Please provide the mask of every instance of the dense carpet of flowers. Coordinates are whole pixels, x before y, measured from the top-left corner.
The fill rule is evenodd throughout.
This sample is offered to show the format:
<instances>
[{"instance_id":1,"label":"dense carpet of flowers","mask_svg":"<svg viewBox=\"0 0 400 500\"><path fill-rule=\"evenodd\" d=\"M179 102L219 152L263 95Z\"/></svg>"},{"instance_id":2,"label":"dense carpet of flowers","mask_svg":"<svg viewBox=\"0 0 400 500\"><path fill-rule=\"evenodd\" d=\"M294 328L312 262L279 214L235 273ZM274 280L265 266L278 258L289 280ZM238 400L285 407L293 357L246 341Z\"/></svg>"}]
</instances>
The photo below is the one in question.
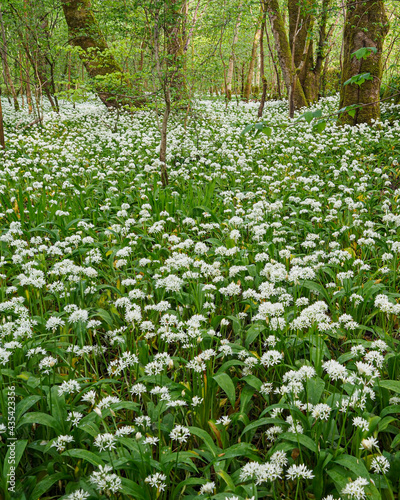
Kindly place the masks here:
<instances>
[{"instance_id":1,"label":"dense carpet of flowers","mask_svg":"<svg viewBox=\"0 0 400 500\"><path fill-rule=\"evenodd\" d=\"M115 115L97 104L63 105L60 115L47 111L44 129L23 126L32 119L4 104L8 149L0 154L0 361L2 389L0 427L1 484L2 498L37 499L243 499L398 499L400 471L400 366L399 332L400 188L398 160L400 155L400 122L389 120L371 127L339 128L332 123L318 136L304 120L282 129L287 120L285 102L267 102L263 120L273 127L272 136L240 136L245 126L255 121L257 105L199 101L183 128L184 117L177 117L170 125L168 159L170 187L160 188L157 117L151 112ZM12 389L16 398L15 427L7 407ZM322 101L325 114L336 108L336 97ZM16 443L10 448L10 433L15 431ZM387 115L397 111L387 104Z\"/></svg>"}]
</instances>

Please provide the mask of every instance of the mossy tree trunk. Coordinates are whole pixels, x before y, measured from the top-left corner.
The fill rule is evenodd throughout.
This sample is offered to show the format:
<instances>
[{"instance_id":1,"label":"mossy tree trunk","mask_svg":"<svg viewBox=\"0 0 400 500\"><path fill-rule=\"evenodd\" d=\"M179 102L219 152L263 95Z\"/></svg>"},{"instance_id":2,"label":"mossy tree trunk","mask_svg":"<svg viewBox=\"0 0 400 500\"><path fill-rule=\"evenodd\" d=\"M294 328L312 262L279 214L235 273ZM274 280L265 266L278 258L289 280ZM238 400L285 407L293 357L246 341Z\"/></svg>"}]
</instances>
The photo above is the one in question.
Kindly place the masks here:
<instances>
[{"instance_id":1,"label":"mossy tree trunk","mask_svg":"<svg viewBox=\"0 0 400 500\"><path fill-rule=\"evenodd\" d=\"M298 109L308 105L307 100L300 82L297 76L297 72L295 67L291 49L285 27L284 21L280 11L278 0L265 0L265 5L269 18L281 69L286 88L288 93L289 107L289 115L293 116L294 109Z\"/></svg>"},{"instance_id":2,"label":"mossy tree trunk","mask_svg":"<svg viewBox=\"0 0 400 500\"><path fill-rule=\"evenodd\" d=\"M361 123L369 123L380 118L380 106L379 102L382 71L382 63L381 59L383 44L389 28L383 0L347 0L346 17L343 35L344 39L343 54L343 66L341 84L340 109L352 105L359 104L363 106L356 109L354 117L345 112L340 114L338 123L354 125ZM342 85L353 76L364 73L370 73L372 79L366 81L360 85L354 84ZM364 47L373 47L377 50L376 55L372 53L365 58L358 59L351 54Z\"/></svg>"},{"instance_id":3,"label":"mossy tree trunk","mask_svg":"<svg viewBox=\"0 0 400 500\"><path fill-rule=\"evenodd\" d=\"M70 45L81 48L80 57L89 75L93 79L95 89L99 97L107 107L116 107L129 104L139 105L143 102L143 98L124 74L122 68L112 55L92 10L91 0L61 0L62 6L68 28Z\"/></svg>"}]
</instances>

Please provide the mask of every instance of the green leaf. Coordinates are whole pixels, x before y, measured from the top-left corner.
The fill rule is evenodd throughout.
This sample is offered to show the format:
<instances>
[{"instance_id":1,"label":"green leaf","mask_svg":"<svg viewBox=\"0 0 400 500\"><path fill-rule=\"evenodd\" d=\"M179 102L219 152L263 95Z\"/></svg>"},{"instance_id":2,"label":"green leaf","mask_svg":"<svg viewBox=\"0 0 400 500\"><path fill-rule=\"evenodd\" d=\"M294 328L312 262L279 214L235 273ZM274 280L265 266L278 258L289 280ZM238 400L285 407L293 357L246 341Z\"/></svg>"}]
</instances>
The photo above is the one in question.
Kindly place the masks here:
<instances>
[{"instance_id":1,"label":"green leaf","mask_svg":"<svg viewBox=\"0 0 400 500\"><path fill-rule=\"evenodd\" d=\"M31 494L29 498L31 500L37 500L57 482L60 480L70 477L64 473L60 472L52 475L51 476L47 476L38 483Z\"/></svg>"},{"instance_id":2,"label":"green leaf","mask_svg":"<svg viewBox=\"0 0 400 500\"><path fill-rule=\"evenodd\" d=\"M400 434L396 435L391 444L391 448L393 449L394 448L400 444Z\"/></svg>"},{"instance_id":3,"label":"green leaf","mask_svg":"<svg viewBox=\"0 0 400 500\"><path fill-rule=\"evenodd\" d=\"M253 375L248 375L244 377L243 377L242 381L243 380L252 387L258 391L260 391L262 385L262 381L258 378Z\"/></svg>"},{"instance_id":4,"label":"green leaf","mask_svg":"<svg viewBox=\"0 0 400 500\"><path fill-rule=\"evenodd\" d=\"M250 326L250 327L247 331L246 337L245 344L246 349L249 349L249 345L258 337L260 336L261 332L265 330L266 327L263 325L258 325L257 324Z\"/></svg>"},{"instance_id":5,"label":"green leaf","mask_svg":"<svg viewBox=\"0 0 400 500\"><path fill-rule=\"evenodd\" d=\"M38 424L46 426L54 429L57 433L61 433L61 429L59 423L55 418L50 415L44 413L38 412L33 412L24 415L20 420L16 428L18 428L26 424Z\"/></svg>"},{"instance_id":6,"label":"green leaf","mask_svg":"<svg viewBox=\"0 0 400 500\"><path fill-rule=\"evenodd\" d=\"M311 122L314 117L314 113L312 111L308 111L301 115L301 117L302 117L309 123Z\"/></svg>"},{"instance_id":7,"label":"green leaf","mask_svg":"<svg viewBox=\"0 0 400 500\"><path fill-rule=\"evenodd\" d=\"M220 373L216 375L213 378L217 383L222 390L226 393L232 406L233 406L234 408L236 399L235 394L235 387L233 383L231 378L225 373Z\"/></svg>"},{"instance_id":8,"label":"green leaf","mask_svg":"<svg viewBox=\"0 0 400 500\"><path fill-rule=\"evenodd\" d=\"M287 441L294 443L298 445L301 445L308 449L314 453L317 453L317 445L315 441L309 437L303 434L298 434L286 432L280 435L280 438Z\"/></svg>"},{"instance_id":9,"label":"green leaf","mask_svg":"<svg viewBox=\"0 0 400 500\"><path fill-rule=\"evenodd\" d=\"M369 474L367 470L363 460L347 454L341 456L335 460L333 462L347 468L351 471L355 473L359 476L369 479Z\"/></svg>"},{"instance_id":10,"label":"green leaf","mask_svg":"<svg viewBox=\"0 0 400 500\"><path fill-rule=\"evenodd\" d=\"M262 133L263 133L269 137L272 135L272 128L270 127L265 127L262 129Z\"/></svg>"},{"instance_id":11,"label":"green leaf","mask_svg":"<svg viewBox=\"0 0 400 500\"><path fill-rule=\"evenodd\" d=\"M224 471L223 470L219 470L217 473L217 475L221 477L227 485L228 489L227 491L231 490L233 493L235 490L235 485L233 481L229 475Z\"/></svg>"},{"instance_id":12,"label":"green leaf","mask_svg":"<svg viewBox=\"0 0 400 500\"><path fill-rule=\"evenodd\" d=\"M241 443L235 444L222 452L217 458L218 461L226 460L234 458L240 456L244 456L248 458L253 460L257 460L258 456L257 455L257 450L253 444L243 442Z\"/></svg>"},{"instance_id":13,"label":"green leaf","mask_svg":"<svg viewBox=\"0 0 400 500\"><path fill-rule=\"evenodd\" d=\"M326 120L321 120L317 122L313 125L313 131L319 133L323 132L325 129L327 124Z\"/></svg>"},{"instance_id":14,"label":"green leaf","mask_svg":"<svg viewBox=\"0 0 400 500\"><path fill-rule=\"evenodd\" d=\"M41 396L33 395L31 395L21 400L16 406L16 423L18 424L20 418L35 404L41 399L42 399Z\"/></svg>"},{"instance_id":15,"label":"green leaf","mask_svg":"<svg viewBox=\"0 0 400 500\"><path fill-rule=\"evenodd\" d=\"M270 417L266 417L257 420L253 422L246 426L244 430L242 432L242 436L251 430L256 429L259 427L267 425L281 425L286 423L280 419Z\"/></svg>"},{"instance_id":16,"label":"green leaf","mask_svg":"<svg viewBox=\"0 0 400 500\"><path fill-rule=\"evenodd\" d=\"M209 434L205 431L204 430L197 427L192 426L188 428L192 434L200 438L201 438L213 455L215 458L219 452L219 447L217 447Z\"/></svg>"},{"instance_id":17,"label":"green leaf","mask_svg":"<svg viewBox=\"0 0 400 500\"><path fill-rule=\"evenodd\" d=\"M4 459L3 472L3 478L5 486L7 487L7 479L8 481L7 475L10 471L12 465L15 471L16 470L21 459L27 444L29 440L19 440L14 443L13 450L11 446L10 447L11 442L8 443L8 447L6 455ZM15 453L14 454L13 460L9 462L11 452Z\"/></svg>"},{"instance_id":18,"label":"green leaf","mask_svg":"<svg viewBox=\"0 0 400 500\"><path fill-rule=\"evenodd\" d=\"M358 60L362 58L362 59L366 59L371 53L376 54L377 52L377 48L375 47L363 47L351 54L351 57L357 56L356 57Z\"/></svg>"},{"instance_id":19,"label":"green leaf","mask_svg":"<svg viewBox=\"0 0 400 500\"><path fill-rule=\"evenodd\" d=\"M65 451L60 455L84 460L90 463L95 466L104 465L105 465L104 461L97 455L94 453L90 451L77 448L79 449L73 449Z\"/></svg>"},{"instance_id":20,"label":"green leaf","mask_svg":"<svg viewBox=\"0 0 400 500\"><path fill-rule=\"evenodd\" d=\"M400 381L388 380L380 380L376 387L380 387L386 389L387 389L396 393L400 393Z\"/></svg>"},{"instance_id":21,"label":"green leaf","mask_svg":"<svg viewBox=\"0 0 400 500\"><path fill-rule=\"evenodd\" d=\"M323 393L325 388L325 384L323 380L320 378L312 378L307 380L306 384L306 388L308 397L308 402L312 403L314 405L318 404Z\"/></svg>"},{"instance_id":22,"label":"green leaf","mask_svg":"<svg viewBox=\"0 0 400 500\"><path fill-rule=\"evenodd\" d=\"M136 483L129 479L125 478L121 478L122 488L121 490L123 494L127 495L137 500L141 500L146 498L147 497L143 494L144 492L143 487L141 487Z\"/></svg>"},{"instance_id":23,"label":"green leaf","mask_svg":"<svg viewBox=\"0 0 400 500\"><path fill-rule=\"evenodd\" d=\"M246 134L251 130L254 128L254 124L249 124L251 125L247 125L243 130L240 135L242 136Z\"/></svg>"}]
</instances>

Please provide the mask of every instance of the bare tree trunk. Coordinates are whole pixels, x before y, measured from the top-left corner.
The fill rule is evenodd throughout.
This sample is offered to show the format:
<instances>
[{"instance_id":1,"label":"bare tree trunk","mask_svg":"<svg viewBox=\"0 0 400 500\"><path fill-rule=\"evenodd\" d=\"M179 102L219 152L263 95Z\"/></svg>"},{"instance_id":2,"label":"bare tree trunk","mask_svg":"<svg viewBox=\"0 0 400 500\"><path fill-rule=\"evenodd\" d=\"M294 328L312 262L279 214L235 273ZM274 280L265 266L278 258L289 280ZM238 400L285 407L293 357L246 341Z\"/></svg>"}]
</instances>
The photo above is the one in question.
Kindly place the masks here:
<instances>
[{"instance_id":1,"label":"bare tree trunk","mask_svg":"<svg viewBox=\"0 0 400 500\"><path fill-rule=\"evenodd\" d=\"M239 30L241 22L241 13L240 9L242 4L239 4L239 13L236 21L232 43L232 47L231 54L229 60L227 76L226 87L226 97L227 101L230 101L232 97L232 82L234 70L235 54L235 45L237 44L239 35Z\"/></svg>"},{"instance_id":2,"label":"bare tree trunk","mask_svg":"<svg viewBox=\"0 0 400 500\"><path fill-rule=\"evenodd\" d=\"M279 98L282 98L282 95L280 82L280 78L278 66L275 60L270 41L267 25L265 23L265 32L267 40L268 49L269 49L270 56L274 69L276 75L276 79L278 94Z\"/></svg>"},{"instance_id":3,"label":"bare tree trunk","mask_svg":"<svg viewBox=\"0 0 400 500\"><path fill-rule=\"evenodd\" d=\"M121 105L132 104L139 105L144 102L137 88L133 89L132 84L124 77L122 69L110 52L105 39L98 25L93 13L90 0L61 0L62 5L69 32L70 44L82 49L81 59L89 75L94 81L94 87L99 97L107 107L118 107ZM111 83L117 81L123 81L122 89L116 91L110 90ZM131 93L134 90L132 98L126 95ZM120 90L123 90L123 95L121 96Z\"/></svg>"},{"instance_id":4,"label":"bare tree trunk","mask_svg":"<svg viewBox=\"0 0 400 500\"><path fill-rule=\"evenodd\" d=\"M166 163L167 139L167 129L169 117L171 109L171 99L170 94L168 89L165 96L165 108L162 125L161 131L160 154L159 158L161 163L161 181L164 188L169 184L168 173Z\"/></svg>"},{"instance_id":5,"label":"bare tree trunk","mask_svg":"<svg viewBox=\"0 0 400 500\"><path fill-rule=\"evenodd\" d=\"M0 95L0 145L3 150L5 149L5 144L4 129L3 116L1 98L1 92Z\"/></svg>"},{"instance_id":6,"label":"bare tree trunk","mask_svg":"<svg viewBox=\"0 0 400 500\"><path fill-rule=\"evenodd\" d=\"M16 92L11 76L8 63L8 57L7 52L8 48L6 35L4 25L1 8L0 6L0 23L1 29L2 43L0 49L3 64L4 78L5 83L9 89L13 98L14 104L14 109L19 112L19 105Z\"/></svg>"},{"instance_id":7,"label":"bare tree trunk","mask_svg":"<svg viewBox=\"0 0 400 500\"><path fill-rule=\"evenodd\" d=\"M262 84L262 92L260 104L258 111L258 118L262 117L264 107L266 98L267 86L267 81L265 76L264 59L264 31L266 28L266 12L264 12L261 29L260 42L260 73Z\"/></svg>"},{"instance_id":8,"label":"bare tree trunk","mask_svg":"<svg viewBox=\"0 0 400 500\"><path fill-rule=\"evenodd\" d=\"M253 40L252 50L249 68L245 85L244 90L244 99L247 103L249 101L252 87L253 76L257 53L257 49L259 41L261 34L261 30L260 25L262 21L262 13L257 21L257 25Z\"/></svg>"},{"instance_id":9,"label":"bare tree trunk","mask_svg":"<svg viewBox=\"0 0 400 500\"><path fill-rule=\"evenodd\" d=\"M18 53L19 71L20 88L21 98L21 104L23 109L25 105L24 96L24 88L25 86L23 72L23 66L22 62L23 62L21 51L19 49Z\"/></svg>"},{"instance_id":10,"label":"bare tree trunk","mask_svg":"<svg viewBox=\"0 0 400 500\"><path fill-rule=\"evenodd\" d=\"M382 72L382 50L384 41L389 28L383 0L347 0L346 18L343 32L344 44L344 51L341 94L340 99L340 109L352 105L360 104L367 105L356 109L354 117L346 112L339 115L339 123L354 125L361 123L369 123L380 118L380 107L379 103ZM348 80L355 75L369 72L373 80L367 80L360 85L354 84L342 85ZM365 58L359 59L351 54L363 47L373 47L377 50L376 55L372 53Z\"/></svg>"},{"instance_id":11,"label":"bare tree trunk","mask_svg":"<svg viewBox=\"0 0 400 500\"><path fill-rule=\"evenodd\" d=\"M25 68L26 75L25 79L27 103L28 103L29 114L31 114L33 111L32 98L31 87L29 71L29 66L30 65L26 64L26 70Z\"/></svg>"}]
</instances>

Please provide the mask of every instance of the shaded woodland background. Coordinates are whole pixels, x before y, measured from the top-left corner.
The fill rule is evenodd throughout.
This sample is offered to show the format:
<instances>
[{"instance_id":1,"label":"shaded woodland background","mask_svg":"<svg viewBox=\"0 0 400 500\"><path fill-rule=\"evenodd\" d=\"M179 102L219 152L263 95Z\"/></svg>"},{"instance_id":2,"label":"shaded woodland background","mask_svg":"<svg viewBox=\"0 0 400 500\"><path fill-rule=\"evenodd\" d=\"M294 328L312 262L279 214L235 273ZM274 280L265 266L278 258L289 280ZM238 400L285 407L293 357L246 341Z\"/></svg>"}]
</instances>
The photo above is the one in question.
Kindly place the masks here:
<instances>
[{"instance_id":1,"label":"shaded woodland background","mask_svg":"<svg viewBox=\"0 0 400 500\"><path fill-rule=\"evenodd\" d=\"M99 1L79 0L0 0L2 78L1 87L3 96L13 101L16 109L25 106L41 121L41 100L46 97L55 111L59 110L61 98L75 101L84 99L94 92L109 107L131 106L138 108L159 106L169 114L172 108L187 109L193 96L222 96L227 100L260 100L259 117L265 100L288 98L290 117L298 109L317 101L319 97L341 93L340 108L361 104L353 113L341 113L339 118L343 123L356 124L379 118L379 99L393 96L398 100L400 86L398 73L400 4L396 1L280 0L166 0L111 0Z\"/></svg>"}]
</instances>

